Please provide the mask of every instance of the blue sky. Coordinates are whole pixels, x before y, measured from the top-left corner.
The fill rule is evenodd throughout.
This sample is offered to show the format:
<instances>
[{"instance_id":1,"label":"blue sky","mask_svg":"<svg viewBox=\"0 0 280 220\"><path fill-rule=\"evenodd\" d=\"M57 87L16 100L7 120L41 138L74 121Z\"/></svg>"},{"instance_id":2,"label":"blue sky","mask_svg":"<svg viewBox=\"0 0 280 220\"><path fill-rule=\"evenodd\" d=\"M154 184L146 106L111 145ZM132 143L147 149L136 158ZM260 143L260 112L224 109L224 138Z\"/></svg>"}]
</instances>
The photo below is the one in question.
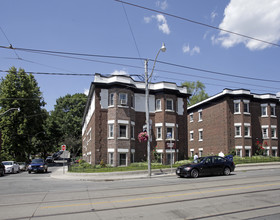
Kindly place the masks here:
<instances>
[{"instance_id":1,"label":"blue sky","mask_svg":"<svg viewBox=\"0 0 280 220\"><path fill-rule=\"evenodd\" d=\"M158 61L184 66L184 68L157 62L153 76L153 81L171 81L180 85L185 81L195 81L199 80L205 84L208 95L214 95L220 92L225 88L236 89L242 88L250 90L254 93L276 93L280 91L279 80L279 61L280 49L278 45L280 40L280 0L180 0L176 1L166 0L127 0L127 2L157 11L152 11L111 0L50 0L46 1L30 0L26 1L18 0L0 1L1 12L0 17L0 46L8 46L12 44L14 48L23 48L111 56L154 59L163 41L166 45L167 51L159 54ZM7 70L12 66L24 69L28 72L91 74L97 73L106 74L119 73L144 75L144 60L117 59L97 57L90 57L68 58L27 52L20 50L12 50L0 48L0 70ZM87 92L94 76L74 76L40 75L34 74L45 99L47 110L53 110L57 98L70 94ZM188 19L273 43L274 45L230 34L208 27L185 21ZM207 71L198 71L185 67L207 70ZM153 62L149 60L149 67L153 67ZM0 76L4 77L6 73L0 72ZM185 19L180 19L170 15L174 15ZM223 73L213 74L208 71ZM240 77L245 77L253 79L245 79ZM233 76L224 76L228 74Z\"/></svg>"}]
</instances>

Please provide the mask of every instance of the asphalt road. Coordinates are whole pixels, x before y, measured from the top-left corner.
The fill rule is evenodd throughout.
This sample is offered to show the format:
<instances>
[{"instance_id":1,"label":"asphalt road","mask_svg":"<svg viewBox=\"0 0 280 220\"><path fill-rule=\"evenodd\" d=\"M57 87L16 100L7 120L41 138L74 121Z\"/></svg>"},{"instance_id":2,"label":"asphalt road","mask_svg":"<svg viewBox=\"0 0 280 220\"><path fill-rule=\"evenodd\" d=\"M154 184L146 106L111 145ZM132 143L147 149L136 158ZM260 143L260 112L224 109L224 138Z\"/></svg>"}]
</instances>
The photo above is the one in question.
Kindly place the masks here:
<instances>
[{"instance_id":1,"label":"asphalt road","mask_svg":"<svg viewBox=\"0 0 280 220\"><path fill-rule=\"evenodd\" d=\"M229 176L202 177L197 179L187 178L179 178L175 176L165 176L148 179L134 179L114 181L83 181L56 179L51 177L51 172L57 167L52 167L47 174L30 174L26 172L8 175L0 178L0 219L18 220L31 219L45 220L76 219L80 220L89 219L150 219L154 220L179 219L280 219L280 169L272 169L235 172Z\"/></svg>"}]
</instances>

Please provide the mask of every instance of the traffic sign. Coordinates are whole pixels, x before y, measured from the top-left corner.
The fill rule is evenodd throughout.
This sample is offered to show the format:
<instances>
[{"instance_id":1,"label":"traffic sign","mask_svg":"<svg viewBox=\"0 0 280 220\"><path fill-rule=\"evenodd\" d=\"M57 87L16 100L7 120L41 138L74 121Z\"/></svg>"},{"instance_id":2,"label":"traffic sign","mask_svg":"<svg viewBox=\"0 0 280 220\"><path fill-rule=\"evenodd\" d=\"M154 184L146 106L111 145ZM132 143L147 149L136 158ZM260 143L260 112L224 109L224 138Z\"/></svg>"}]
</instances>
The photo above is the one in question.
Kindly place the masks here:
<instances>
[{"instance_id":1,"label":"traffic sign","mask_svg":"<svg viewBox=\"0 0 280 220\"><path fill-rule=\"evenodd\" d=\"M61 148L62 151L66 151L66 145L62 145Z\"/></svg>"}]
</instances>

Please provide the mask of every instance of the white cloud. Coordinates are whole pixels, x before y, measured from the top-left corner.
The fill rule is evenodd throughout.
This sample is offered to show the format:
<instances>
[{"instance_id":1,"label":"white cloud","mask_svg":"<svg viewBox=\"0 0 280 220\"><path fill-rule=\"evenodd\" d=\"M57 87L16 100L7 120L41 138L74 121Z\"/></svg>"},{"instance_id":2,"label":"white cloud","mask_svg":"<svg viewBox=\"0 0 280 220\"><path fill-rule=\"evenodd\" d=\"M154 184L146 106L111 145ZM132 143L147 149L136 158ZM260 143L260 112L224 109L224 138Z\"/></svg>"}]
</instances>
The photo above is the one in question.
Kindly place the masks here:
<instances>
[{"instance_id":1,"label":"white cloud","mask_svg":"<svg viewBox=\"0 0 280 220\"><path fill-rule=\"evenodd\" d=\"M200 52L200 48L197 46L195 46L191 49L189 45L188 43L188 45L184 44L182 48L183 53L189 53L192 57L192 55L199 54Z\"/></svg>"},{"instance_id":2,"label":"white cloud","mask_svg":"<svg viewBox=\"0 0 280 220\"><path fill-rule=\"evenodd\" d=\"M145 24L146 23L150 23L152 19L151 17L144 17Z\"/></svg>"},{"instance_id":3,"label":"white cloud","mask_svg":"<svg viewBox=\"0 0 280 220\"><path fill-rule=\"evenodd\" d=\"M218 16L218 12L217 14L215 11L213 11L210 16L211 16L211 20L213 23L214 19Z\"/></svg>"},{"instance_id":4,"label":"white cloud","mask_svg":"<svg viewBox=\"0 0 280 220\"><path fill-rule=\"evenodd\" d=\"M129 75L126 71L122 70L116 70L111 74L114 75Z\"/></svg>"},{"instance_id":5,"label":"white cloud","mask_svg":"<svg viewBox=\"0 0 280 220\"><path fill-rule=\"evenodd\" d=\"M167 0L163 1L158 1L156 2L156 6L161 8L163 10L167 9L168 6L167 1Z\"/></svg>"},{"instance_id":6,"label":"white cloud","mask_svg":"<svg viewBox=\"0 0 280 220\"><path fill-rule=\"evenodd\" d=\"M169 33L170 35L170 30L166 20L165 16L161 14L157 14L156 16L154 15L150 17L144 17L145 24L146 23L150 23L152 19L155 19L157 22L158 29L163 32L163 33L168 35Z\"/></svg>"},{"instance_id":7,"label":"white cloud","mask_svg":"<svg viewBox=\"0 0 280 220\"><path fill-rule=\"evenodd\" d=\"M231 0L224 12L224 18L222 22L219 26L220 28L245 35L274 43L277 43L280 39L280 0ZM235 46L238 44L242 43L251 50L261 50L271 46L271 45L263 43L259 41L254 40L231 34L221 31L217 37L215 35L212 39L214 43L220 43L223 47L228 48Z\"/></svg>"}]
</instances>

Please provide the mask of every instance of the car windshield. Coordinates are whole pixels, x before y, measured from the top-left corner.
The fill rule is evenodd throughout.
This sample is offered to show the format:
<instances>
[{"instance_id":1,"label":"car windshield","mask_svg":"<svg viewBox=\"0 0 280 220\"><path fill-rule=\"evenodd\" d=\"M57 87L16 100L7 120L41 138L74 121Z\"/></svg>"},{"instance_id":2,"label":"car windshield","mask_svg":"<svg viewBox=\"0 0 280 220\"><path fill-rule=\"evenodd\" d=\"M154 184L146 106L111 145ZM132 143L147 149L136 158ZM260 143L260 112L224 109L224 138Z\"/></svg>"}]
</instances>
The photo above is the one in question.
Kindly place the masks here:
<instances>
[{"instance_id":1,"label":"car windshield","mask_svg":"<svg viewBox=\"0 0 280 220\"><path fill-rule=\"evenodd\" d=\"M12 162L3 162L4 165L13 165Z\"/></svg>"},{"instance_id":2,"label":"car windshield","mask_svg":"<svg viewBox=\"0 0 280 220\"><path fill-rule=\"evenodd\" d=\"M37 163L43 163L45 161L42 159L33 159L31 163L34 163L32 164Z\"/></svg>"},{"instance_id":3,"label":"car windshield","mask_svg":"<svg viewBox=\"0 0 280 220\"><path fill-rule=\"evenodd\" d=\"M197 159L192 162L194 163L201 163L203 161L204 157L199 157L201 158L197 158Z\"/></svg>"}]
</instances>

